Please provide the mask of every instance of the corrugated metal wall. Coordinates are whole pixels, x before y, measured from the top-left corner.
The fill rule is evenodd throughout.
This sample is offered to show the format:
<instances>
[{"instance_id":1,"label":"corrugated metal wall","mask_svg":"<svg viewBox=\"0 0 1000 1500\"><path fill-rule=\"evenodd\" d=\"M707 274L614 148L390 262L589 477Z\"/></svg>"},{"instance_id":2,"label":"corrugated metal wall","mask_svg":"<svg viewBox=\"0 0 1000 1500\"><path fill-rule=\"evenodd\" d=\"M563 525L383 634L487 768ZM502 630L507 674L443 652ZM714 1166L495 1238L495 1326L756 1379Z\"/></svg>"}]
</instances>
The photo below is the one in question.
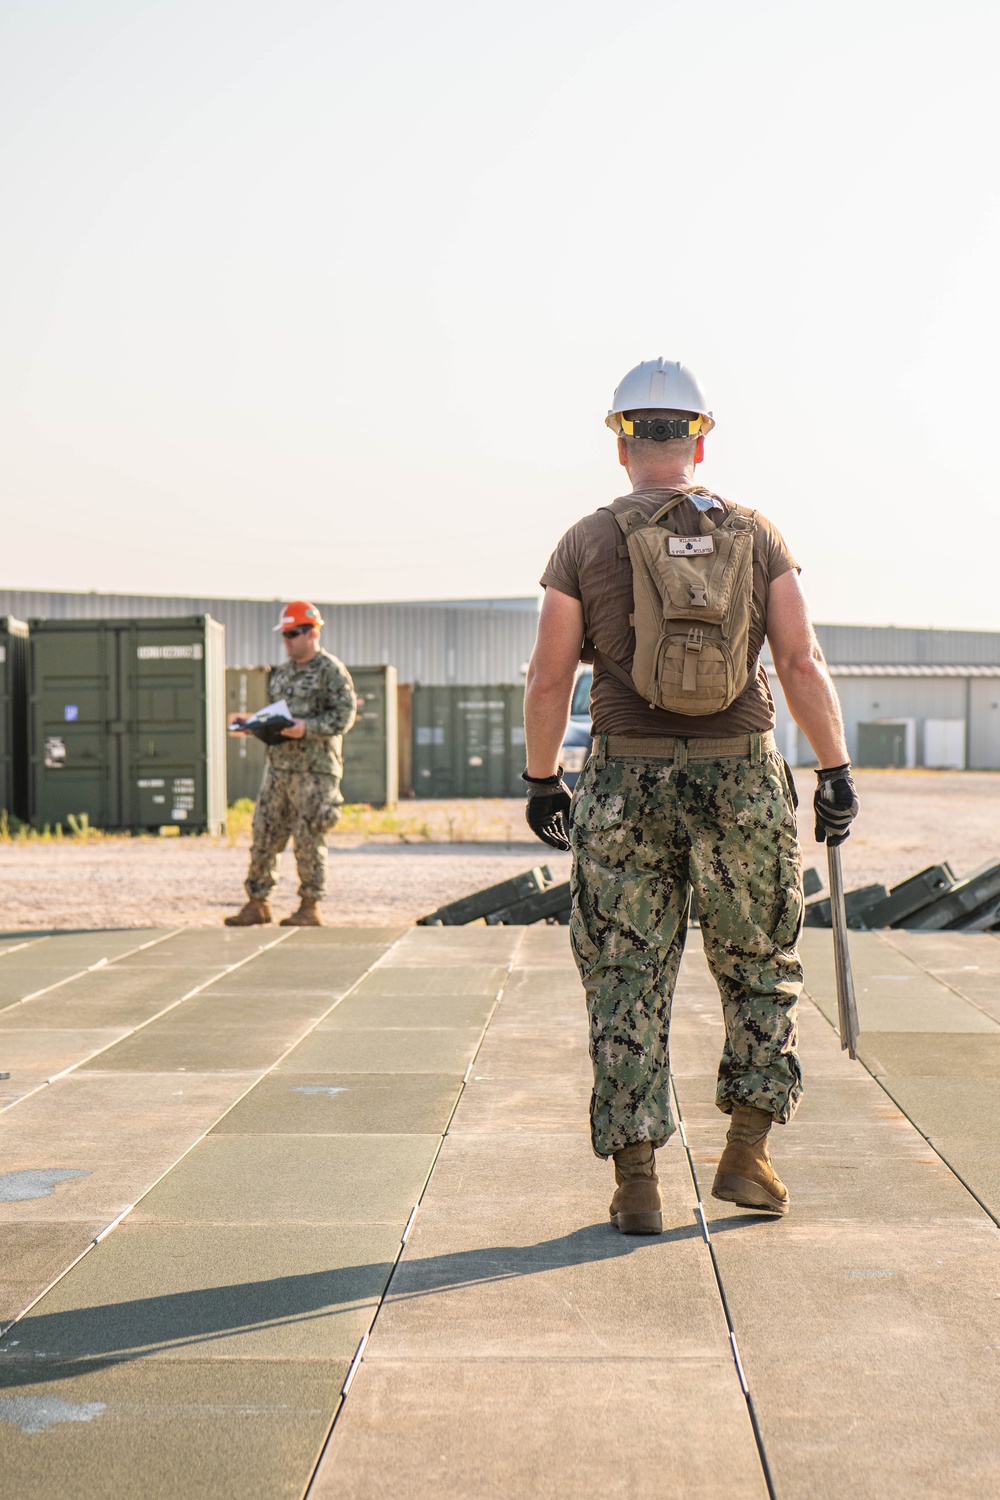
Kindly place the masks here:
<instances>
[{"instance_id":1,"label":"corrugated metal wall","mask_svg":"<svg viewBox=\"0 0 1000 1500\"><path fill-rule=\"evenodd\" d=\"M395 665L399 681L439 686L452 683L486 685L521 684L537 629L538 603L535 598L414 603L334 604L316 600L326 622L324 645L341 659L360 665ZM277 665L283 658L283 647L273 629L281 601L183 598L0 590L0 616L11 614L21 618L88 619L208 614L225 625L227 666Z\"/></svg>"},{"instance_id":2,"label":"corrugated metal wall","mask_svg":"<svg viewBox=\"0 0 1000 1500\"><path fill-rule=\"evenodd\" d=\"M334 604L317 600L327 622L324 642L338 657L359 664L396 665L399 681L426 684L520 684L534 643L538 612L535 598L414 603ZM277 664L282 658L281 645L273 631L279 601L194 598L0 590L0 616L87 619L209 614L227 626L227 665L239 666ZM1000 665L1000 632L819 624L816 629L828 661L834 664L919 664Z\"/></svg>"},{"instance_id":3,"label":"corrugated metal wall","mask_svg":"<svg viewBox=\"0 0 1000 1500\"><path fill-rule=\"evenodd\" d=\"M864 626L817 624L816 630L827 661L832 664L913 664L1000 665L1000 632L923 629L888 626ZM765 660L769 659L765 646Z\"/></svg>"}]
</instances>

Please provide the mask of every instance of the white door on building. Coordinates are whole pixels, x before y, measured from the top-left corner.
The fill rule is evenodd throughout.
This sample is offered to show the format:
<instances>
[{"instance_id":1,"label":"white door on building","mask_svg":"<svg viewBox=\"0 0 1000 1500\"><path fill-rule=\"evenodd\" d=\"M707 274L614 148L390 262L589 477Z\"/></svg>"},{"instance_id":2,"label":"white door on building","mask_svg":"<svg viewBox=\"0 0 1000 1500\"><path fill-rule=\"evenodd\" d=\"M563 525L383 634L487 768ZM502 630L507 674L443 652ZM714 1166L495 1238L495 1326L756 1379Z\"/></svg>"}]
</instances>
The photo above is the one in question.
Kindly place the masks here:
<instances>
[{"instance_id":1,"label":"white door on building","mask_svg":"<svg viewBox=\"0 0 1000 1500\"><path fill-rule=\"evenodd\" d=\"M929 768L946 769L966 769L966 725L964 719L926 719L924 723L924 765Z\"/></svg>"},{"instance_id":2,"label":"white door on building","mask_svg":"<svg viewBox=\"0 0 1000 1500\"><path fill-rule=\"evenodd\" d=\"M1000 769L1000 679L987 679L971 680L970 687L970 708L971 712L968 751L968 763L971 769Z\"/></svg>"}]
</instances>

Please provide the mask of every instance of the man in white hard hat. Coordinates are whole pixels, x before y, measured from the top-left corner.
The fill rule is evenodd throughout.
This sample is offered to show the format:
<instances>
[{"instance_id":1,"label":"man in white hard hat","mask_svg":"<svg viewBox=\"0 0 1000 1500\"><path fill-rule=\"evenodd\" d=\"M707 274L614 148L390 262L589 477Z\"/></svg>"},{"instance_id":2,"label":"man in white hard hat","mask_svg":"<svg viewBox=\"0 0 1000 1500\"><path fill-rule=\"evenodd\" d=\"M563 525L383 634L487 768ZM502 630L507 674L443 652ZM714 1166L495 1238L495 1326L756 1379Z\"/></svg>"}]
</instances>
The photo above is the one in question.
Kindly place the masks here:
<instances>
[{"instance_id":1,"label":"man in white hard hat","mask_svg":"<svg viewBox=\"0 0 1000 1500\"><path fill-rule=\"evenodd\" d=\"M320 647L320 632L324 623L317 607L307 600L295 600L284 607L275 630L281 632L287 660L269 675L269 698L271 703L286 702L293 721L268 745L266 769L254 811L250 865L245 884L247 903L224 921L229 926L261 925L273 922L270 899L278 856L293 837L299 884L299 906L280 925L321 926L320 904L325 893L327 873L326 835L337 822L343 800L339 789L343 772L342 738L355 721L356 699L352 679L343 662ZM235 715L232 723L238 727L244 716Z\"/></svg>"},{"instance_id":2,"label":"man in white hard hat","mask_svg":"<svg viewBox=\"0 0 1000 1500\"><path fill-rule=\"evenodd\" d=\"M803 979L797 949L803 906L793 780L773 741L774 710L760 655L765 635L790 709L817 756L816 837L840 844L858 810L838 700L813 631L793 558L776 528L759 513L732 504L694 482L714 420L700 383L685 365L661 359L641 363L619 383L607 418L633 490L580 520L562 537L541 578L545 594L525 695L529 825L545 843L574 852L571 942L587 995L594 1077L590 1124L595 1152L616 1164L611 1220L624 1233L660 1233L662 1216L654 1152L672 1134L668 1046L670 1008L694 893L707 959L720 990L726 1033L715 1102L732 1120L712 1191L717 1198L780 1215L788 1211L789 1195L770 1162L767 1136L773 1122L788 1123L802 1094L801 1070L796 1053L796 1009ZM593 657L593 750L571 800L558 764L580 652Z\"/></svg>"}]
</instances>

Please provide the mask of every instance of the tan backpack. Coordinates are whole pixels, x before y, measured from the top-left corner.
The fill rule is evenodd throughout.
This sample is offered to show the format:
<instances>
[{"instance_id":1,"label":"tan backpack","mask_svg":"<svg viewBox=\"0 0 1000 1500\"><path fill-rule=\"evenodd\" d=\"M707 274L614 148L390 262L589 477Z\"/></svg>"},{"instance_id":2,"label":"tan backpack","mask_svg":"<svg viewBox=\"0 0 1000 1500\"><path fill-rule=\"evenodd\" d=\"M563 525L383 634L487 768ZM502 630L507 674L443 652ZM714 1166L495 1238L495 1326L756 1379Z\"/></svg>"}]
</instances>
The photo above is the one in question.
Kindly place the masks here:
<instances>
[{"instance_id":1,"label":"tan backpack","mask_svg":"<svg viewBox=\"0 0 1000 1500\"><path fill-rule=\"evenodd\" d=\"M633 573L634 612L629 618L637 637L631 675L601 652L594 652L597 661L654 707L690 716L708 716L726 709L745 688L749 676L748 653L752 606L755 512L736 506L716 522L711 511L700 512L700 536L681 536L663 522L689 493L681 490L650 516L638 508L611 512L626 539L618 554L630 557Z\"/></svg>"}]
</instances>

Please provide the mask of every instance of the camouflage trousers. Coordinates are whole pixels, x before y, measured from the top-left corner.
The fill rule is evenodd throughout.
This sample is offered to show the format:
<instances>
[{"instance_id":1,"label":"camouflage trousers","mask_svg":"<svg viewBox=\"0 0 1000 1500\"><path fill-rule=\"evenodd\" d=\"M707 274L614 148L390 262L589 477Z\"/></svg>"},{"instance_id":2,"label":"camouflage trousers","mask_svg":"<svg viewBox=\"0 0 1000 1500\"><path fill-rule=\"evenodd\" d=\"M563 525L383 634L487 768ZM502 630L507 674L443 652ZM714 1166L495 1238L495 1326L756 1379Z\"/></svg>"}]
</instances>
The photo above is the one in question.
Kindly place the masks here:
<instances>
[{"instance_id":1,"label":"camouflage trousers","mask_svg":"<svg viewBox=\"0 0 1000 1500\"><path fill-rule=\"evenodd\" d=\"M603 737L575 787L571 835L574 856L571 943L587 996L594 1081L590 1118L594 1150L602 1158L635 1141L664 1142L675 1129L670 1103L669 1032L672 998L685 940L692 889L707 960L720 992L726 1032L715 1103L728 1114L737 1103L763 1108L783 1124L792 1117L801 1095L801 1069L796 1053L796 1010L803 979L796 947L804 910L792 787L781 758L756 740L752 755L696 761L678 749L676 760L607 756Z\"/></svg>"},{"instance_id":2,"label":"camouflage trousers","mask_svg":"<svg viewBox=\"0 0 1000 1500\"><path fill-rule=\"evenodd\" d=\"M338 820L342 802L338 777L311 772L278 773L269 767L265 773L253 816L251 860L245 888L251 898L266 899L274 887L277 857L286 847L290 837L294 838L295 858L300 883L298 892L300 899L320 901L325 893L327 873L327 854L325 836Z\"/></svg>"}]
</instances>

